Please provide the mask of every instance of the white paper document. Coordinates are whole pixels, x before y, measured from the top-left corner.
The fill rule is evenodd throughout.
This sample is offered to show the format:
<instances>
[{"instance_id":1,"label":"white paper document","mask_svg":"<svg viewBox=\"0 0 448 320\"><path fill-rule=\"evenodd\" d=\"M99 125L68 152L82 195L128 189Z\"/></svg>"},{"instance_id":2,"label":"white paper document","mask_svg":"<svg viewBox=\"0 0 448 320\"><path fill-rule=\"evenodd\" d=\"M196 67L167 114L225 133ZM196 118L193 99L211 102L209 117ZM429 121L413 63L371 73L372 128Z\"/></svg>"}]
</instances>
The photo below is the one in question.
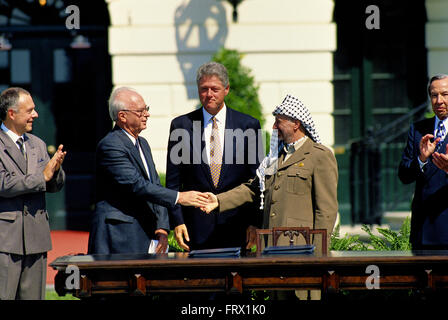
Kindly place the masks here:
<instances>
[{"instance_id":1,"label":"white paper document","mask_svg":"<svg viewBox=\"0 0 448 320\"><path fill-rule=\"evenodd\" d=\"M148 253L156 253L156 248L159 242L158 240L151 240L148 250ZM166 250L165 253L168 253L169 247L169 245L168 245Z\"/></svg>"}]
</instances>

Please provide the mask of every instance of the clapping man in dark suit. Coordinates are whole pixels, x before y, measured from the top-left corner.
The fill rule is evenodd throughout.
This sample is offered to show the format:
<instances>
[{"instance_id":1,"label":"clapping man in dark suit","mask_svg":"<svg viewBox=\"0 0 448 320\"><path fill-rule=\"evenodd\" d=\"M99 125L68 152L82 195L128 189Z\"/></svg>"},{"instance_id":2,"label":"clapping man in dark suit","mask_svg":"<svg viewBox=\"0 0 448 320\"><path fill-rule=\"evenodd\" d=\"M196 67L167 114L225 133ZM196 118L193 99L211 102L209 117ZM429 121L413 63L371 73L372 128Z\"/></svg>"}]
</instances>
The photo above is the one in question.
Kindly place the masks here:
<instances>
[{"instance_id":1,"label":"clapping man in dark suit","mask_svg":"<svg viewBox=\"0 0 448 320\"><path fill-rule=\"evenodd\" d=\"M448 192L448 172L447 141L446 136L448 129L448 75L436 75L429 80L428 91L435 117L422 120L411 125L408 135L407 143L403 153L399 167L398 176L405 185L416 181L414 197L412 203L411 230L410 241L414 249L448 249L448 204L443 200Z\"/></svg>"},{"instance_id":2,"label":"clapping man in dark suit","mask_svg":"<svg viewBox=\"0 0 448 320\"><path fill-rule=\"evenodd\" d=\"M66 154L61 144L53 157L49 158L45 142L30 133L34 120L38 117L33 100L29 92L21 88L8 88L0 94L0 115L2 123L0 133L0 299L25 299L40 300L45 298L47 259L47 251L51 250L51 242L49 222L45 202L45 192L56 192L62 189L65 179L65 174L61 167Z\"/></svg>"},{"instance_id":3,"label":"clapping man in dark suit","mask_svg":"<svg viewBox=\"0 0 448 320\"><path fill-rule=\"evenodd\" d=\"M96 207L92 221L88 250L89 254L134 253L147 253L152 240L159 240L155 253L161 253L166 251L168 243L167 236L170 229L167 209L178 205L200 205L207 196L195 191L180 192L162 187L153 160L150 147L145 138L139 136L140 132L145 129L149 114L149 109L141 95L131 88L122 87L113 91L109 101L109 111L111 118L116 124L112 131L105 136L98 144L96 154Z\"/></svg>"},{"instance_id":4,"label":"clapping man in dark suit","mask_svg":"<svg viewBox=\"0 0 448 320\"><path fill-rule=\"evenodd\" d=\"M260 160L258 152L262 152L260 123L255 118L232 109L225 104L224 100L230 89L227 71L223 65L215 62L209 62L201 66L198 70L196 79L199 98L202 108L176 118L172 121L168 146L166 183L168 188L179 190L195 190L216 193L227 191L254 176ZM206 214L198 208L184 207L177 206L169 212L178 243L184 250L228 247L246 247L246 242L253 243L246 236L255 234L251 230L260 225L262 217L257 204L250 204L231 211L226 215Z\"/></svg>"}]
</instances>

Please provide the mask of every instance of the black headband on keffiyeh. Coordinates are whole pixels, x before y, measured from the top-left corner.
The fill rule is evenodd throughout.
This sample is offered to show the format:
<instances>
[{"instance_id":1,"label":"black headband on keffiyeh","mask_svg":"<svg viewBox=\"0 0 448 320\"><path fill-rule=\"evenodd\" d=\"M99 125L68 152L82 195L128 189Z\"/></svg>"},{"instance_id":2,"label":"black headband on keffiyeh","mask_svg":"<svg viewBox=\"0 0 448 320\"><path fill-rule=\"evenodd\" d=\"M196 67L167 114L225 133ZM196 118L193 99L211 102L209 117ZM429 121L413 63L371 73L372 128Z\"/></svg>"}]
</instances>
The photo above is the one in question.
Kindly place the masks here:
<instances>
[{"instance_id":1,"label":"black headband on keffiyeh","mask_svg":"<svg viewBox=\"0 0 448 320\"><path fill-rule=\"evenodd\" d=\"M279 115L284 115L294 119L299 120L307 132L310 138L315 142L320 143L320 138L315 127L314 122L307 107L297 98L293 96L288 94L280 105L276 107L273 113L274 116Z\"/></svg>"}]
</instances>

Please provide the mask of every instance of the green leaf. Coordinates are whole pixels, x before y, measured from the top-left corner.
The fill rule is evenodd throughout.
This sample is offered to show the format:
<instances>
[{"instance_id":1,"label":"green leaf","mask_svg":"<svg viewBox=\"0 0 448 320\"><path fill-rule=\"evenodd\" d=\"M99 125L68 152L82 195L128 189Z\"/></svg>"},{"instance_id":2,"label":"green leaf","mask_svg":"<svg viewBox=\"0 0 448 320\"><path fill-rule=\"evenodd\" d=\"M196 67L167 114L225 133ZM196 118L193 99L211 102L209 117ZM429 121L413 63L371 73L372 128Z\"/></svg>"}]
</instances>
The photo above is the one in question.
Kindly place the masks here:
<instances>
[{"instance_id":1,"label":"green leaf","mask_svg":"<svg viewBox=\"0 0 448 320\"><path fill-rule=\"evenodd\" d=\"M225 99L226 104L230 107L241 112L248 114L259 120L262 128L263 128L265 121L262 111L262 106L259 100L258 94L259 86L255 84L255 79L251 74L251 70L241 64L242 55L236 50L221 48L211 59L222 64L227 68L229 78L230 90Z\"/></svg>"}]
</instances>

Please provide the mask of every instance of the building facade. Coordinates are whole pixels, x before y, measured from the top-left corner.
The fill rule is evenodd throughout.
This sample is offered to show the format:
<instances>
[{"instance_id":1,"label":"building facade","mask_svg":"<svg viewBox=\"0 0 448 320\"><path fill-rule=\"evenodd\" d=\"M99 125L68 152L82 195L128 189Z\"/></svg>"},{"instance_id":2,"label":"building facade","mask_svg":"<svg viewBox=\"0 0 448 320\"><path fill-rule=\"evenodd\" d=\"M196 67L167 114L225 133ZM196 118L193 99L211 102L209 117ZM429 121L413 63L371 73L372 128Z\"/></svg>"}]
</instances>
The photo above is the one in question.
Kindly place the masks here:
<instances>
[{"instance_id":1,"label":"building facade","mask_svg":"<svg viewBox=\"0 0 448 320\"><path fill-rule=\"evenodd\" d=\"M371 203L378 199L382 210L408 210L412 189L399 185L396 171L404 141L399 135L387 142L380 134L387 136L397 130L386 126L405 117L405 129L415 117L406 117L414 109L427 103L426 84L429 76L438 73L448 73L448 38L444 35L448 29L448 2L443 0L378 0L374 1L320 0L244 0L236 7L238 20L234 20L234 7L227 0L72 0L6 0L0 6L0 88L17 85L30 90L35 97L40 118L34 131L51 145L64 142L71 156L66 160L67 182L62 198L49 199L54 228L88 229L86 220L93 209L93 157L95 145L112 125L107 114L107 98L114 86L130 86L141 92L151 109L148 127L142 134L149 140L158 172L164 173L170 121L175 117L198 108L195 74L198 67L210 59L219 48L235 49L243 54L242 64L250 68L259 88L259 95L266 121L264 130L271 131L273 122L272 111L287 93L298 96L311 111L323 143L334 150L338 161L340 175L338 193L343 224L355 221L352 208L357 207L361 211L376 210ZM370 137L377 147L361 153ZM75 45L82 35L88 43ZM393 190L404 191L398 200ZM79 13L69 9L70 5L77 6ZM11 45L2 46L2 37ZM68 27L76 22L80 25L75 28Z\"/></svg>"},{"instance_id":2,"label":"building facade","mask_svg":"<svg viewBox=\"0 0 448 320\"><path fill-rule=\"evenodd\" d=\"M109 47L112 58L114 86L131 86L142 92L151 109L148 129L142 134L149 140L158 170L164 173L170 121L176 116L194 110L198 104L195 74L201 64L210 60L213 54L221 47L239 50L244 56L242 63L249 68L260 87L259 96L267 120L265 129L271 131L273 120L271 113L287 93L295 94L311 109L324 143L330 146L334 143L333 124L332 53L336 48L336 27L332 20L334 4L332 0L302 1L278 0L245 0L237 7L238 22L232 20L232 6L228 1L210 0L178 0L161 2L156 0L116 0L108 2L111 21L109 32Z\"/></svg>"}]
</instances>

